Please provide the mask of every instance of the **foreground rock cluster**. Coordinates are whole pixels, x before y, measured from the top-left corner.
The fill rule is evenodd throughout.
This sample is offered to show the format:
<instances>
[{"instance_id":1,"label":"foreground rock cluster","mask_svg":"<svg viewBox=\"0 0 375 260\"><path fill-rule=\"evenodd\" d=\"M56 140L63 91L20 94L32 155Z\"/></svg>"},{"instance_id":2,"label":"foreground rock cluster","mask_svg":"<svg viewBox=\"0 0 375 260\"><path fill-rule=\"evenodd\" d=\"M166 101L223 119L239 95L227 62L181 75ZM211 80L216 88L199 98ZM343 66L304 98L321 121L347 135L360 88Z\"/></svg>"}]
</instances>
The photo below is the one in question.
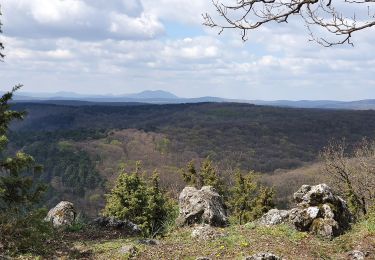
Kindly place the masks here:
<instances>
[{"instance_id":1,"label":"foreground rock cluster","mask_svg":"<svg viewBox=\"0 0 375 260\"><path fill-rule=\"evenodd\" d=\"M272 209L261 218L258 222L261 225L270 226L284 223L288 223L292 225L299 231L307 231L325 238L332 238L341 234L349 228L353 218L345 201L340 197L334 194L331 188L325 184L320 184L315 186L303 185L294 195L294 200L297 204L297 206L290 210L282 210Z\"/></svg>"},{"instance_id":2,"label":"foreground rock cluster","mask_svg":"<svg viewBox=\"0 0 375 260\"><path fill-rule=\"evenodd\" d=\"M325 184L321 184L313 186L304 185L295 193L293 198L296 204L294 208L287 210L272 209L255 222L259 226L270 226L282 224L287 224L299 231L312 233L322 237L330 239L341 234L350 228L353 218L345 201L340 197L336 195L330 187ZM197 240L197 243L201 243L222 237L228 236L228 230L223 228L229 224L225 205L223 199L213 187L209 186L205 186L200 189L192 187L187 187L180 193L179 200L180 213L176 223L182 226L192 226L191 231L191 237ZM121 234L136 236L142 233L139 227L131 222L126 220L119 220L113 217L100 217L88 224L92 227L101 232L105 231L110 233L117 232ZM49 211L46 220L51 222L55 227L68 226L73 225L76 220L76 212L72 203L64 201ZM164 243L153 239L140 239L134 244L130 245L126 244L119 249L118 253L125 256L133 256L137 254L139 246L157 246ZM248 256L243 259L264 260L275 260L284 259L283 256L279 256L269 252L263 252ZM365 259L369 253L355 250L347 254L348 259ZM202 257L196 259L211 259L210 257Z\"/></svg>"}]
</instances>

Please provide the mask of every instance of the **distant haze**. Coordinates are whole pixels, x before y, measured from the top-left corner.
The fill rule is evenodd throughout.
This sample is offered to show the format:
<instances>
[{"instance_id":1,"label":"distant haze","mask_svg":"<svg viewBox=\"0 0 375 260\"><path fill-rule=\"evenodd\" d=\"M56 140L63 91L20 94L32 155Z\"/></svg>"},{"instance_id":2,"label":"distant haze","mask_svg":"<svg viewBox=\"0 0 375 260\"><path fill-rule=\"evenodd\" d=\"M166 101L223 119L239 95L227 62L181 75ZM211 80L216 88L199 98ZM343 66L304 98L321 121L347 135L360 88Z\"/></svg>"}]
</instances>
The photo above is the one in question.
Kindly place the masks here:
<instances>
[{"instance_id":1,"label":"distant haze","mask_svg":"<svg viewBox=\"0 0 375 260\"><path fill-rule=\"evenodd\" d=\"M128 94L115 96L116 95L89 95L77 94L73 92L41 93L32 93L20 92L15 97L16 102L37 102L57 104L78 105L85 105L107 103L105 104L111 103L114 105L127 105L124 103L139 103L162 104L192 103L205 102L225 102L248 103L260 105L286 107L305 108L341 109L351 109L360 110L375 109L375 100L369 99L365 100L351 101L317 100L302 100L298 101L284 100L267 101L263 100L227 99L218 97L209 97L185 98L176 96L172 93L160 90L151 91L150 89L139 93Z\"/></svg>"}]
</instances>

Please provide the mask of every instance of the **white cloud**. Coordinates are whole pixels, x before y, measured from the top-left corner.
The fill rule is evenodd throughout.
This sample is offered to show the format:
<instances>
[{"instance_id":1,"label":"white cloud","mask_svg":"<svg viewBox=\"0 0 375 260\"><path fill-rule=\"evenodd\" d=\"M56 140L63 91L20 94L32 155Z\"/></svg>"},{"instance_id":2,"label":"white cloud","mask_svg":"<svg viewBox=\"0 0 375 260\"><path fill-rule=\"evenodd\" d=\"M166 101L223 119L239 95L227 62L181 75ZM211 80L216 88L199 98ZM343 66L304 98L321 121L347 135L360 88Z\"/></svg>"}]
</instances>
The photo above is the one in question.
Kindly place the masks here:
<instances>
[{"instance_id":1,"label":"white cloud","mask_svg":"<svg viewBox=\"0 0 375 260\"><path fill-rule=\"evenodd\" d=\"M68 23L72 20L76 20L76 19L85 15L89 7L83 2L74 0L55 1L57 0L35 0L33 1L21 1L26 7L30 9L33 19L42 24L59 23Z\"/></svg>"},{"instance_id":2,"label":"white cloud","mask_svg":"<svg viewBox=\"0 0 375 260\"><path fill-rule=\"evenodd\" d=\"M5 29L8 35L20 37L47 38L64 37L70 37L83 40L100 40L109 38L118 39L134 39L138 40L151 39L163 34L164 29L162 24L154 14L145 11L140 0L114 0L108 1L96 0L13 0L4 2L2 6L4 10Z\"/></svg>"},{"instance_id":3,"label":"white cloud","mask_svg":"<svg viewBox=\"0 0 375 260\"><path fill-rule=\"evenodd\" d=\"M9 86L22 81L25 85L25 91L54 91L65 90L94 93L126 93L139 91L145 89L157 89L161 88L172 91L181 96L192 96L215 95L235 98L286 99L349 99L374 98L375 88L373 77L375 70L375 53L373 49L375 34L366 32L356 34L356 47L343 46L335 48L324 48L314 43L309 43L305 28L295 19L288 24L277 24L264 27L250 33L248 42L243 43L238 32L228 31L219 36L212 30L203 31L201 35L184 36L184 32L178 32L178 37L173 36L173 31L165 32L168 23L183 23L187 28L201 25L201 13L211 8L210 1L194 0L112 0L13 0L4 2L4 40L7 56L5 62L0 64L0 84Z\"/></svg>"},{"instance_id":4,"label":"white cloud","mask_svg":"<svg viewBox=\"0 0 375 260\"><path fill-rule=\"evenodd\" d=\"M143 13L142 13L140 17L133 18L126 15L124 15L113 13L110 18L110 29L109 27L110 32L121 37L126 38L142 38L142 36L150 39L154 38L158 35L162 34L164 31L163 25L158 21L157 17Z\"/></svg>"}]
</instances>

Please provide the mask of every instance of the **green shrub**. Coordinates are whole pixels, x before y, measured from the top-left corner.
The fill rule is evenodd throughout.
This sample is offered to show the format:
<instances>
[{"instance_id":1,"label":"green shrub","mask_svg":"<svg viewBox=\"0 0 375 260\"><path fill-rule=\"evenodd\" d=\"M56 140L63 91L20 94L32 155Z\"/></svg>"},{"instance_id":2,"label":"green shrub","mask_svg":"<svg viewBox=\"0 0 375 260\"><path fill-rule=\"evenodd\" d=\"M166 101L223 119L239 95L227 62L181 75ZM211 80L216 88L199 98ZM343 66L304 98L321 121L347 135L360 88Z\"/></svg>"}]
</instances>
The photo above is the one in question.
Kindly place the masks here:
<instances>
[{"instance_id":1,"label":"green shrub","mask_svg":"<svg viewBox=\"0 0 375 260\"><path fill-rule=\"evenodd\" d=\"M86 226L86 222L82 215L80 214L79 213L75 220L73 224L67 227L66 230L70 232L78 232L83 230Z\"/></svg>"},{"instance_id":2,"label":"green shrub","mask_svg":"<svg viewBox=\"0 0 375 260\"><path fill-rule=\"evenodd\" d=\"M13 214L8 211L0 214L0 242L6 255L12 256L24 253L39 254L44 255L49 250L45 246L45 242L53 236L53 229L50 223L43 220L46 215L47 211L43 209L29 211L28 214L21 215L14 213Z\"/></svg>"},{"instance_id":3,"label":"green shrub","mask_svg":"<svg viewBox=\"0 0 375 260\"><path fill-rule=\"evenodd\" d=\"M141 175L139 163L137 165L136 170L130 174L125 172L120 174L113 189L110 194L107 195L107 202L104 210L103 211L103 215L108 216L113 216L122 220L128 220L140 226L144 236L153 237L164 232L171 217L175 215L175 211L172 204L164 192L159 185L159 176L155 171L151 179L148 180Z\"/></svg>"},{"instance_id":4,"label":"green shrub","mask_svg":"<svg viewBox=\"0 0 375 260\"><path fill-rule=\"evenodd\" d=\"M241 224L248 222L260 217L269 210L274 207L273 199L274 193L273 189L259 185L256 180L256 176L255 172L250 172L246 175L242 174L239 170L237 170L235 179L235 183L232 189L230 189L229 203L231 215Z\"/></svg>"},{"instance_id":5,"label":"green shrub","mask_svg":"<svg viewBox=\"0 0 375 260\"><path fill-rule=\"evenodd\" d=\"M214 166L212 161L208 158L202 162L199 171L195 168L194 161L189 162L186 169L182 169L182 176L186 184L193 186L199 189L203 186L211 186L215 188L221 195L226 196L226 188L222 179L219 175L216 167Z\"/></svg>"}]
</instances>

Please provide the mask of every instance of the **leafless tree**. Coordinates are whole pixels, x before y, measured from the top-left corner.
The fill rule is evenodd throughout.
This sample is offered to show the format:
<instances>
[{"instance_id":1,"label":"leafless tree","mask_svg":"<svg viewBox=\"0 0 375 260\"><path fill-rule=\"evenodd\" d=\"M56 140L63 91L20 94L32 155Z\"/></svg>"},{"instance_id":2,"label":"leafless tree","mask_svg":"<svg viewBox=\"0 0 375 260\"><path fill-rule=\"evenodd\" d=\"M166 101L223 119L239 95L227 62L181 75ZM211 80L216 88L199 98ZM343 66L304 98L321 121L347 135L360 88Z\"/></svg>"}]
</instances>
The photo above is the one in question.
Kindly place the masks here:
<instances>
[{"instance_id":1,"label":"leafless tree","mask_svg":"<svg viewBox=\"0 0 375 260\"><path fill-rule=\"evenodd\" d=\"M334 142L327 146L322 152L322 156L324 163L324 168L328 178L334 186L336 188L346 197L353 211L359 215L366 215L369 209L374 206L375 198L375 141L369 141L365 139L354 148L352 152L348 151L348 147L344 141Z\"/></svg>"},{"instance_id":2,"label":"leafless tree","mask_svg":"<svg viewBox=\"0 0 375 260\"><path fill-rule=\"evenodd\" d=\"M219 35L224 29L237 29L241 31L243 41L247 39L248 31L261 27L265 24L274 22L279 23L287 23L292 16L300 16L306 25L311 40L315 41L327 47L346 43L352 45L351 38L355 32L367 29L375 25L375 13L373 9L375 6L375 0L340 0L336 1L330 0L211 0L221 18L222 22L218 22L213 16L207 13L203 14L204 21L204 25L211 27L220 29ZM316 32L321 29L329 34L321 37L316 36ZM330 36L335 36L332 40Z\"/></svg>"}]
</instances>

